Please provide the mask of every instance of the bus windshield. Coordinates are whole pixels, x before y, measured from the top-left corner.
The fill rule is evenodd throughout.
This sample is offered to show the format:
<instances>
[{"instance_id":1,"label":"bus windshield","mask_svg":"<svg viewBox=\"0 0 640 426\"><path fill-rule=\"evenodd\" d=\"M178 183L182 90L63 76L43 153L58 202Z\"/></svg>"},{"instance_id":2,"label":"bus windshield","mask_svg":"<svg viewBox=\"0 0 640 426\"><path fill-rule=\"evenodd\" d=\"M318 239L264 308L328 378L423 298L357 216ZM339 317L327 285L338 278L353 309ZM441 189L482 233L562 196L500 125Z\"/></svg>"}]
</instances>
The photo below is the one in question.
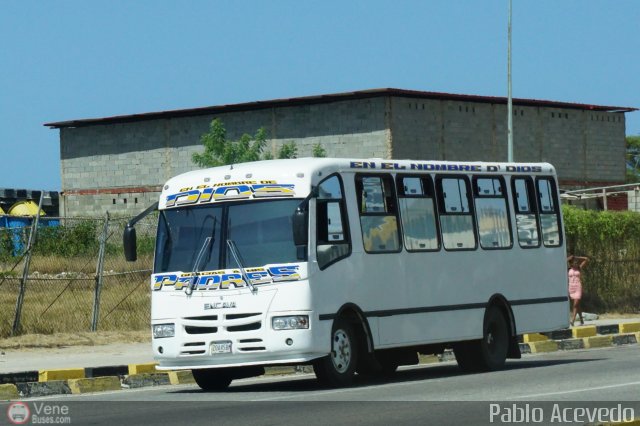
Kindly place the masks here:
<instances>
[{"instance_id":1,"label":"bus windshield","mask_svg":"<svg viewBox=\"0 0 640 426\"><path fill-rule=\"evenodd\" d=\"M160 211L154 268L154 273L177 271L192 272L195 267L200 271L211 271L238 267L228 251L226 238L234 241L247 267L255 267L275 263L290 263L297 262L296 249L293 239L292 216L301 200L295 199L257 201L229 204L213 204L195 207L186 207ZM207 238L211 238L198 265L194 264Z\"/></svg>"}]
</instances>

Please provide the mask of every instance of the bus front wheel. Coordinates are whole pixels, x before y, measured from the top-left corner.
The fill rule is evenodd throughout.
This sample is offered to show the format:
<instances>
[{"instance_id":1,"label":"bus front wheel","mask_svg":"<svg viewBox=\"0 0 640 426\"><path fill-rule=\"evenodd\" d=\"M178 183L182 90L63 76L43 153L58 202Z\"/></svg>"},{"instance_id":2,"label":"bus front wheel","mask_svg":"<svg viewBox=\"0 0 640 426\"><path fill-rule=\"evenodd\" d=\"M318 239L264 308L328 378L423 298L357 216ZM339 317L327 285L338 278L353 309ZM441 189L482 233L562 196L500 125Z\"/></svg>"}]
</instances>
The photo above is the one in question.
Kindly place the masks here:
<instances>
[{"instance_id":1,"label":"bus front wheel","mask_svg":"<svg viewBox=\"0 0 640 426\"><path fill-rule=\"evenodd\" d=\"M228 388L233 379L228 373L220 369L194 369L192 372L194 379L200 388L205 391L223 391Z\"/></svg>"},{"instance_id":2,"label":"bus front wheel","mask_svg":"<svg viewBox=\"0 0 640 426\"><path fill-rule=\"evenodd\" d=\"M342 318L338 318L334 323L331 336L331 351L329 355L316 361L313 366L316 376L320 382L326 385L337 387L347 386L352 383L356 367L358 347L353 327L349 322Z\"/></svg>"}]
</instances>

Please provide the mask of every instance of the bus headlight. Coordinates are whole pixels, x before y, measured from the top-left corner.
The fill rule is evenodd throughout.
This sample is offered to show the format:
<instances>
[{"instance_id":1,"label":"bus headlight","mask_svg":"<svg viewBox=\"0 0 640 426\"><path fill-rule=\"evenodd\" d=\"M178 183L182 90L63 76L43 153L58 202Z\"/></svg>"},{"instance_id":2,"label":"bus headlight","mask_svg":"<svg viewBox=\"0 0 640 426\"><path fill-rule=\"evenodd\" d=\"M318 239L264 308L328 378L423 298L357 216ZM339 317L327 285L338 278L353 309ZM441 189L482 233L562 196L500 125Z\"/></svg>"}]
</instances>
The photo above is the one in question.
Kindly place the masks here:
<instances>
[{"instance_id":1,"label":"bus headlight","mask_svg":"<svg viewBox=\"0 0 640 426\"><path fill-rule=\"evenodd\" d=\"M153 338L158 338L175 337L175 325L172 323L168 324L161 324L153 325Z\"/></svg>"},{"instance_id":2,"label":"bus headlight","mask_svg":"<svg viewBox=\"0 0 640 426\"><path fill-rule=\"evenodd\" d=\"M293 316L281 316L272 318L272 328L275 330L309 329L309 317L306 315L295 315Z\"/></svg>"}]
</instances>

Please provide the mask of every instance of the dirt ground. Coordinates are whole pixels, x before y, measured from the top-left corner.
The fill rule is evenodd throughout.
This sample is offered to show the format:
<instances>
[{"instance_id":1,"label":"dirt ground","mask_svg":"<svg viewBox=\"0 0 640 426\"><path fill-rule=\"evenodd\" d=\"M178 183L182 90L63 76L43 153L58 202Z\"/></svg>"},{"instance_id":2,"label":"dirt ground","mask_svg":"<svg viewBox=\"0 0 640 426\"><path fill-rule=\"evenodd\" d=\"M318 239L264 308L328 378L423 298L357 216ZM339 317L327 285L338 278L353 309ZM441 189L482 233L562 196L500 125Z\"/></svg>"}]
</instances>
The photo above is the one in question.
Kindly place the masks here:
<instances>
[{"instance_id":1,"label":"dirt ground","mask_svg":"<svg viewBox=\"0 0 640 426\"><path fill-rule=\"evenodd\" d=\"M59 333L47 335L39 334L30 334L8 338L0 339L0 349L44 348L58 348L72 346L93 346L110 344L115 343L139 343L150 342L151 338L149 329L140 331L124 331L120 332L114 331L83 332L79 333Z\"/></svg>"}]
</instances>

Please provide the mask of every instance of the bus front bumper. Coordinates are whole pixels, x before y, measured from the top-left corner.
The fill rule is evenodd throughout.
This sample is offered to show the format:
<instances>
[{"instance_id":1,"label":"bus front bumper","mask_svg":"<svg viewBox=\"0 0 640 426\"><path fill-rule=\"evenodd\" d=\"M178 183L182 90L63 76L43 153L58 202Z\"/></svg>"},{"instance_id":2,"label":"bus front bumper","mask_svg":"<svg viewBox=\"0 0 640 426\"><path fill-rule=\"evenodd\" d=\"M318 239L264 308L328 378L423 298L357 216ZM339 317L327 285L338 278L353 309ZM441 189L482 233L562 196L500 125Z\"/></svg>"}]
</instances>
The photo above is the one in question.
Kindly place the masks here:
<instances>
[{"instance_id":1,"label":"bus front bumper","mask_svg":"<svg viewBox=\"0 0 640 426\"><path fill-rule=\"evenodd\" d=\"M212 327L208 329L198 330L177 320L175 324L175 336L171 337L154 338L152 341L154 357L159 363L158 370L210 368L306 363L326 355L328 351L328 345L318 344L318 331L312 327L317 324L310 323L308 329L273 330L270 321L263 321L261 328L256 330L229 331L229 327ZM293 316L297 313L287 313ZM309 315L310 311L303 314Z\"/></svg>"}]
</instances>

